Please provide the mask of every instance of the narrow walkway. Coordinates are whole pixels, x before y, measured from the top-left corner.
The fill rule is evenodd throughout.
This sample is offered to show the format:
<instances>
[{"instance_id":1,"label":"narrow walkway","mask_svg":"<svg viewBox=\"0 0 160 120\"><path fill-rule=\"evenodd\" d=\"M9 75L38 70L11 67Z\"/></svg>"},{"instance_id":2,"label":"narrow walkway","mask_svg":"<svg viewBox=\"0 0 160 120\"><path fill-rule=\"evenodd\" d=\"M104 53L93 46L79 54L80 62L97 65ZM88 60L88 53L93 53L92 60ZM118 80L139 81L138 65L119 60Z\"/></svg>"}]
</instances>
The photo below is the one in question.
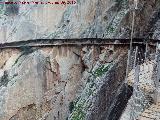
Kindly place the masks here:
<instances>
[{"instance_id":1,"label":"narrow walkway","mask_svg":"<svg viewBox=\"0 0 160 120\"><path fill-rule=\"evenodd\" d=\"M20 48L22 46L38 47L42 47L47 46L45 47L49 46L47 47L54 46L70 46L89 45L87 46L92 45L110 45L129 46L130 44L130 39L107 39L91 38L84 38L82 39L42 39L32 40L22 41L18 41L6 43L1 43L0 45L0 49L11 48ZM132 43L134 44L132 45L144 45L146 44L145 39L141 38L134 38ZM158 41L160 44L160 41L156 40L151 39L153 40L147 40L148 45L153 46L155 46Z\"/></svg>"},{"instance_id":2,"label":"narrow walkway","mask_svg":"<svg viewBox=\"0 0 160 120\"><path fill-rule=\"evenodd\" d=\"M144 63L141 65L140 66L139 80L138 84L138 88L145 92L146 93L153 93L156 88L155 89L154 80L154 76L155 78L154 73L155 62L153 59L152 61L148 61ZM132 71L129 73L128 78L128 85L133 86L135 81L135 71L133 68Z\"/></svg>"}]
</instances>

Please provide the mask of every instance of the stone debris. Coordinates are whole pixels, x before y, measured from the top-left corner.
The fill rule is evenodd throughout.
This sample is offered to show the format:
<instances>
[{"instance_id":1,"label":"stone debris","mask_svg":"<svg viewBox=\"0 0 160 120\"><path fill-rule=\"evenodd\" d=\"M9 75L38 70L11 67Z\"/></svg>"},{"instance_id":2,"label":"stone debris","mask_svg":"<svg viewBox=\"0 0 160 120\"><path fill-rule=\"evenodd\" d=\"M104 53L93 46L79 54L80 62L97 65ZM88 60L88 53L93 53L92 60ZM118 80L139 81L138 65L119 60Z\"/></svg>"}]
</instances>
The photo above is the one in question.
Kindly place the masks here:
<instances>
[{"instance_id":1,"label":"stone debris","mask_svg":"<svg viewBox=\"0 0 160 120\"><path fill-rule=\"evenodd\" d=\"M153 104L148 108L141 114L140 115L138 119L139 120L160 120L160 103L156 103L158 104Z\"/></svg>"},{"instance_id":2,"label":"stone debris","mask_svg":"<svg viewBox=\"0 0 160 120\"><path fill-rule=\"evenodd\" d=\"M135 72L134 68L132 69L128 75L128 82L127 80L128 85L132 86L134 90L133 93L133 94L128 103L124 113L122 115L120 120L159 120L160 114L159 103L155 104L153 104L154 100L154 96L156 88L155 84L156 76L156 61L154 60L150 60L152 61L147 61L140 65L139 75L139 79L138 83L135 83Z\"/></svg>"},{"instance_id":3,"label":"stone debris","mask_svg":"<svg viewBox=\"0 0 160 120\"><path fill-rule=\"evenodd\" d=\"M155 69L154 71L155 65L155 61L153 60L151 61L150 61L143 63L140 67L139 80L138 85L139 89L140 89L145 92L148 93L153 93L155 90L154 78L153 80L154 76ZM128 78L128 84L131 86L133 86L135 79L135 71L133 68L132 71L129 73Z\"/></svg>"}]
</instances>

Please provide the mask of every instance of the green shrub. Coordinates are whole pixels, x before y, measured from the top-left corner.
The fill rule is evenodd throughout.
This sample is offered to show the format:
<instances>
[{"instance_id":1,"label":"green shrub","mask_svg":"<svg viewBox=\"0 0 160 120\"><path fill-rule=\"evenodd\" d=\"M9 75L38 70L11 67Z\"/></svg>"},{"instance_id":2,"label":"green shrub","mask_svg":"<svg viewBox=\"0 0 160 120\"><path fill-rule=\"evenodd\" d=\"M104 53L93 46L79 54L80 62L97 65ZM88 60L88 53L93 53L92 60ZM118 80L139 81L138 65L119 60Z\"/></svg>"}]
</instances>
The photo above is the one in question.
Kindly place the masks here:
<instances>
[{"instance_id":1,"label":"green shrub","mask_svg":"<svg viewBox=\"0 0 160 120\"><path fill-rule=\"evenodd\" d=\"M71 120L84 120L86 115L83 110L83 106L85 102L81 102L83 103L78 103L78 104L73 113L72 114Z\"/></svg>"},{"instance_id":2,"label":"green shrub","mask_svg":"<svg viewBox=\"0 0 160 120\"><path fill-rule=\"evenodd\" d=\"M8 75L7 71L4 71L4 74L0 80L0 86L5 85L3 86L7 86L8 82L9 82Z\"/></svg>"},{"instance_id":3,"label":"green shrub","mask_svg":"<svg viewBox=\"0 0 160 120\"><path fill-rule=\"evenodd\" d=\"M34 52L34 48L33 50L30 46L21 46L20 49L22 53L22 55L27 55L33 52Z\"/></svg>"},{"instance_id":4,"label":"green shrub","mask_svg":"<svg viewBox=\"0 0 160 120\"><path fill-rule=\"evenodd\" d=\"M103 64L100 68L96 69L94 73L96 76L96 77L100 77L101 76L106 72L107 72L110 66L109 64L106 68Z\"/></svg>"},{"instance_id":5,"label":"green shrub","mask_svg":"<svg viewBox=\"0 0 160 120\"><path fill-rule=\"evenodd\" d=\"M71 114L74 108L74 102L73 101L69 103L69 110Z\"/></svg>"}]
</instances>

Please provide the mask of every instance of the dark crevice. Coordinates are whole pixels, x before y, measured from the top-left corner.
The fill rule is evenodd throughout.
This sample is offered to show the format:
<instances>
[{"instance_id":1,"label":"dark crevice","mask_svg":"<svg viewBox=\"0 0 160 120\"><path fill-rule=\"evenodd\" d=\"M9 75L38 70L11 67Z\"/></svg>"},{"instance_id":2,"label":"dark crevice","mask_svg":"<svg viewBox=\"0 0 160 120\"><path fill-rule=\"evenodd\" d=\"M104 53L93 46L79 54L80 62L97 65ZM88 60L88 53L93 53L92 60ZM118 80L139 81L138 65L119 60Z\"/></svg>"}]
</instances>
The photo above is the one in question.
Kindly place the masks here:
<instances>
[{"instance_id":1,"label":"dark crevice","mask_svg":"<svg viewBox=\"0 0 160 120\"><path fill-rule=\"evenodd\" d=\"M5 7L6 5L5 12L4 14L8 16L14 15L18 15L19 11L19 4L15 4L13 3L17 1L15 0L7 0L9 1L4 3L6 4Z\"/></svg>"},{"instance_id":2,"label":"dark crevice","mask_svg":"<svg viewBox=\"0 0 160 120\"><path fill-rule=\"evenodd\" d=\"M4 73L0 80L0 87L3 86L7 86L8 82L9 82L8 73L7 71L4 71Z\"/></svg>"},{"instance_id":3,"label":"dark crevice","mask_svg":"<svg viewBox=\"0 0 160 120\"><path fill-rule=\"evenodd\" d=\"M154 26L156 23L160 18L160 7L157 11L156 9L155 11L150 19L149 24L148 22L147 28L145 32L142 36L145 36L146 38L147 39L152 38L152 37L154 33Z\"/></svg>"},{"instance_id":4,"label":"dark crevice","mask_svg":"<svg viewBox=\"0 0 160 120\"><path fill-rule=\"evenodd\" d=\"M133 88L130 86L128 86L124 85L122 89L120 94L116 97L116 102L114 103L114 107L111 111L107 120L118 120L121 116L127 105L128 101L132 95L133 93Z\"/></svg>"}]
</instances>

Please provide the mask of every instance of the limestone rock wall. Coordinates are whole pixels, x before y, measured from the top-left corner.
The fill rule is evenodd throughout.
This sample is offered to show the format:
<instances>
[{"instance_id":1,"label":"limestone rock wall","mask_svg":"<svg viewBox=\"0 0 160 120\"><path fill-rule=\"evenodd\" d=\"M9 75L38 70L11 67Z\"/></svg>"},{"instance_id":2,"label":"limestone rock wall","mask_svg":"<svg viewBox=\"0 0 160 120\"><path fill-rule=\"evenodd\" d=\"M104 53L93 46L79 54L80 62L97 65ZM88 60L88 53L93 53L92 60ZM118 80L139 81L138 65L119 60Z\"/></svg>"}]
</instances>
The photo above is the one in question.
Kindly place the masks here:
<instances>
[{"instance_id":1,"label":"limestone rock wall","mask_svg":"<svg viewBox=\"0 0 160 120\"><path fill-rule=\"evenodd\" d=\"M36 120L45 117L45 114L49 114L51 118L47 118L50 120L57 119L65 119L68 109L68 104L71 100L75 98L77 88L81 81L80 81L82 69L81 61L79 57L72 52L80 53L80 49L61 47L63 48L53 48L41 50L32 50L22 51L18 50L9 54L10 50L6 50L1 52L1 54L5 54L1 61L2 63L1 72L2 70L1 77L1 104L0 113L1 111L0 119L3 120L29 120L27 119Z\"/></svg>"},{"instance_id":2,"label":"limestone rock wall","mask_svg":"<svg viewBox=\"0 0 160 120\"><path fill-rule=\"evenodd\" d=\"M0 72L1 70L0 79L0 119L3 120L58 120L73 119L69 117L76 112L75 102L76 100L78 105L80 100L87 100L85 105L91 105L91 107L84 106L84 110L88 108L87 113L85 117L92 119L91 116L98 119L99 116L94 112L96 108L96 103L101 104L102 108L100 107L98 111L104 118L104 115L108 110L110 106L111 94L111 90L113 94L112 98L114 99L114 94L116 94L117 89L112 89L109 87L112 83L113 87L119 88L118 87L124 79L124 74L118 76L116 72L115 74L114 68L118 65L117 69L122 69L125 73L125 61L123 55L126 55L126 51L120 49L115 51L112 47L104 46L100 47L96 46L72 47L64 46L59 47L55 47L51 48L47 47L39 49L38 48L34 48L8 49L1 50L0 55L2 56L0 61ZM103 98L108 101L99 100L103 95L107 96ZM106 88L105 89L106 84L111 84ZM111 66L116 66L111 69L110 71ZM110 80L107 80L109 76ZM104 77L108 75L108 77ZM113 76L117 76L116 78Z\"/></svg>"},{"instance_id":3,"label":"limestone rock wall","mask_svg":"<svg viewBox=\"0 0 160 120\"><path fill-rule=\"evenodd\" d=\"M125 38L130 37L132 18L132 11L134 7L132 0L91 0L87 1L83 0L77 0L77 3L74 5L36 5L35 4L25 5L19 4L18 6L8 5L1 5L0 22L0 33L1 43L15 41L19 41L32 39L49 38L91 38L95 37L102 38ZM139 0L138 7L136 11L135 24L134 28L135 30L135 37L154 37L158 35L153 35L154 32L156 34L159 17L159 6L160 0L147 1ZM15 13L8 8L15 8ZM50 0L51 2L55 2L57 0ZM46 2L45 0L41 1Z\"/></svg>"},{"instance_id":4,"label":"limestone rock wall","mask_svg":"<svg viewBox=\"0 0 160 120\"><path fill-rule=\"evenodd\" d=\"M122 50L123 51L116 52L112 54L114 55L110 58L114 58L113 56L117 55L116 59L112 59L112 62L110 63L106 63L100 64L98 60L97 62L93 68L89 73L89 76L86 84L81 94L77 99L78 100L73 101L74 103L74 107L72 112L69 118L69 120L80 120L78 119L87 120L105 120L109 119L109 115L111 114L112 109L111 105L116 98L115 97L118 92L118 90L123 83L123 82L125 75L126 62L125 59L126 52ZM121 72L120 73L115 71L119 71L121 68ZM103 61L107 59L105 58L104 58Z\"/></svg>"},{"instance_id":5,"label":"limestone rock wall","mask_svg":"<svg viewBox=\"0 0 160 120\"><path fill-rule=\"evenodd\" d=\"M157 74L156 71L157 67L156 66L156 61L154 60L147 60L142 64L140 65L139 70L139 79L138 83L135 83L135 69L133 68L128 75L128 84L133 87L133 94L129 101L128 100L127 106L124 111L122 115L120 120L128 120L128 119L132 120L139 119L141 114L148 108L152 105L154 104L155 95L156 87L156 82L155 84L156 78L157 77L156 74ZM150 119L149 117L148 119Z\"/></svg>"}]
</instances>

